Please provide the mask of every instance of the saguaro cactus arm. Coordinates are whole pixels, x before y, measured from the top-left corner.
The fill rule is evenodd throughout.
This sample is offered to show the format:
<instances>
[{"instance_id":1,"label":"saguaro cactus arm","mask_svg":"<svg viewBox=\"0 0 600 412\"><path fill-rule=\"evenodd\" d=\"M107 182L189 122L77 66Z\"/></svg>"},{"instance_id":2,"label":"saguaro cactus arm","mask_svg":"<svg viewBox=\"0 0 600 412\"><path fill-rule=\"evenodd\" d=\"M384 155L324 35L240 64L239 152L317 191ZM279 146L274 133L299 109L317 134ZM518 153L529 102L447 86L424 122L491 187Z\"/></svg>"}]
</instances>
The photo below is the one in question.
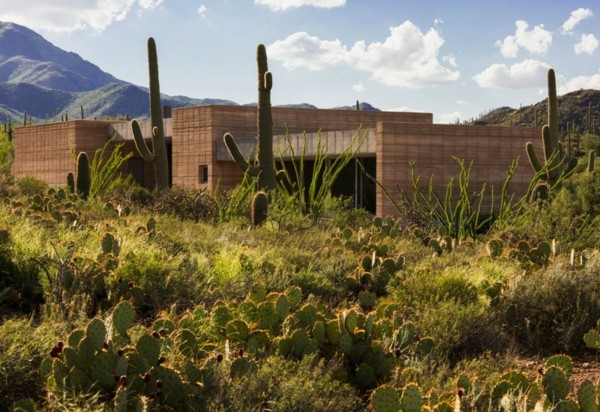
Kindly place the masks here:
<instances>
[{"instance_id":1,"label":"saguaro cactus arm","mask_svg":"<svg viewBox=\"0 0 600 412\"><path fill-rule=\"evenodd\" d=\"M534 146L532 142L527 142L526 147L527 154L531 165L535 172L535 173L539 173L542 170L543 166L536 153L535 150Z\"/></svg>"},{"instance_id":2,"label":"saguaro cactus arm","mask_svg":"<svg viewBox=\"0 0 600 412\"><path fill-rule=\"evenodd\" d=\"M229 132L224 135L224 142L226 146L231 157L244 173L248 173L252 176L257 177L260 173L260 169L256 167L251 165L241 152L233 137Z\"/></svg>"},{"instance_id":3,"label":"saguaro cactus arm","mask_svg":"<svg viewBox=\"0 0 600 412\"><path fill-rule=\"evenodd\" d=\"M155 156L150 150L147 145L145 141L139 124L136 120L132 120L131 125L135 143L136 147L138 151L145 161L150 162L155 162Z\"/></svg>"}]
</instances>

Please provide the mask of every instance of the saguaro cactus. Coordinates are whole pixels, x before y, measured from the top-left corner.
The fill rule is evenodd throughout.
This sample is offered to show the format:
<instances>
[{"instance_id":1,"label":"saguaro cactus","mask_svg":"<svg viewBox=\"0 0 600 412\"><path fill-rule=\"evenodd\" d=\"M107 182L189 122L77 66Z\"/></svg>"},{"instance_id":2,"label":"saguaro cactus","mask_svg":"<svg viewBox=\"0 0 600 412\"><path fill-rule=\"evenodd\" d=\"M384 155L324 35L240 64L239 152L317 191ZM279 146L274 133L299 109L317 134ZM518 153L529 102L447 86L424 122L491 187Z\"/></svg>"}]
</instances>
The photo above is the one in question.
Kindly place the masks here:
<instances>
[{"instance_id":1,"label":"saguaro cactus","mask_svg":"<svg viewBox=\"0 0 600 412\"><path fill-rule=\"evenodd\" d=\"M260 189L270 190L276 188L276 174L273 157L273 134L271 110L271 100L270 96L272 87L272 74L268 70L266 50L265 45L259 44L257 48L258 84L258 117L257 121L258 137L258 164L255 166L250 164L248 160L242 155L233 137L229 132L224 135L224 141L232 158L244 172L246 172L253 176L258 176L258 185Z\"/></svg>"},{"instance_id":2,"label":"saguaro cactus","mask_svg":"<svg viewBox=\"0 0 600 412\"><path fill-rule=\"evenodd\" d=\"M251 201L251 222L252 226L260 226L265 221L267 217L268 205L268 198L266 193L262 191L258 191L253 197Z\"/></svg>"},{"instance_id":3,"label":"saguaro cactus","mask_svg":"<svg viewBox=\"0 0 600 412\"><path fill-rule=\"evenodd\" d=\"M544 156L544 163L541 162L536 153L532 142L526 143L526 149L531 165L536 173L544 172L542 180L534 189L532 195L534 197L547 199L551 188L574 172L577 164L577 158L571 155L569 148L565 154L559 140L558 113L557 93L556 84L555 73L553 69L548 69L548 111L547 124L542 127L542 136ZM594 166L595 153L590 151L587 169L589 173L593 172ZM570 137L567 145L570 145ZM542 192L536 193L541 190Z\"/></svg>"},{"instance_id":4,"label":"saguaro cactus","mask_svg":"<svg viewBox=\"0 0 600 412\"><path fill-rule=\"evenodd\" d=\"M147 44L148 50L149 76L150 112L151 123L152 129L152 146L153 152L149 149L145 142L138 122L134 119L131 124L136 146L140 154L146 161L154 163L156 179L156 188L158 191L167 190L169 187L169 169L167 149L164 133L162 110L160 96L157 53L154 39L150 37Z\"/></svg>"},{"instance_id":5,"label":"saguaro cactus","mask_svg":"<svg viewBox=\"0 0 600 412\"><path fill-rule=\"evenodd\" d=\"M77 192L84 200L88 198L90 192L91 182L90 167L88 155L84 152L80 152L77 158L77 165L76 188Z\"/></svg>"},{"instance_id":6,"label":"saguaro cactus","mask_svg":"<svg viewBox=\"0 0 600 412\"><path fill-rule=\"evenodd\" d=\"M558 133L558 108L557 101L555 73L553 69L549 69L548 74L548 123L542 127L542 133L544 156L544 164L540 161L536 153L532 142L527 142L526 147L527 153L531 164L535 172L539 173L545 166L547 170L545 180L551 185L555 184L562 172L560 165L563 160L563 152L559 142Z\"/></svg>"}]
</instances>

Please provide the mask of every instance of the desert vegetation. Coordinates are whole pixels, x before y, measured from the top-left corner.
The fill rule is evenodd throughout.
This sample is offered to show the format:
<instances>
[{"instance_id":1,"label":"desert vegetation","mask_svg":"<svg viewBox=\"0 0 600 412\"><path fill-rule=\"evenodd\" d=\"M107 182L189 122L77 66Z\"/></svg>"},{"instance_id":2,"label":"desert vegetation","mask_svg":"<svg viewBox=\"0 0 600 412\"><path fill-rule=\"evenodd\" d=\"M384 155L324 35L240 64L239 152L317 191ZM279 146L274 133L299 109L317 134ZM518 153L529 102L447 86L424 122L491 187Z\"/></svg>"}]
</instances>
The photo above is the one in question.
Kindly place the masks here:
<instances>
[{"instance_id":1,"label":"desert vegetation","mask_svg":"<svg viewBox=\"0 0 600 412\"><path fill-rule=\"evenodd\" d=\"M542 161L528 151L535 174L529 193L520 199L510 198L507 190L499 194L498 208L483 212L477 200L487 194L468 190L469 168L463 161L456 186L444 195L414 187L413 192L400 195L384 187L397 208L397 217L376 217L348 206L348 199L330 197L327 190L342 162L325 162L326 152L318 152L319 174L309 183L297 178L304 159L299 155L292 171L266 155L255 164L237 154L232 135L225 138L233 157L246 172L243 182L233 189L220 188L212 192L174 187L149 191L114 173L125 155L115 150L108 160L78 158L78 176L71 176L63 187L50 187L32 177L15 181L10 177L11 147L7 132L0 135L0 197L0 410L349 411L598 411L600 398L598 355L600 348L600 181L592 162L600 137L589 132L576 149L564 135L554 134L552 112L544 129L545 151ZM265 101L260 106L264 122L271 118L267 94L273 81L258 52ZM260 181L261 171L269 170L268 181ZM266 127L259 137L273 140Z\"/></svg>"}]
</instances>

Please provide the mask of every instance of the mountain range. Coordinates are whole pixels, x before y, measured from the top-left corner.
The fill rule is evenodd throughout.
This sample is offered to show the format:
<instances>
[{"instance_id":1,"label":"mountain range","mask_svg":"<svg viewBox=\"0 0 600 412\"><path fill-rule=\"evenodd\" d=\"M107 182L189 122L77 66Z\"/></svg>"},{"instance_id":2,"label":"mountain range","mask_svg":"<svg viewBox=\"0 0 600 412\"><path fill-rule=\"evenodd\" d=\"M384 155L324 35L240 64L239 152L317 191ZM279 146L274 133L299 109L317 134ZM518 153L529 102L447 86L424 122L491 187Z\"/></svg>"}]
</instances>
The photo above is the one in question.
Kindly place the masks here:
<instances>
[{"instance_id":1,"label":"mountain range","mask_svg":"<svg viewBox=\"0 0 600 412\"><path fill-rule=\"evenodd\" d=\"M66 114L70 119L80 118L82 108L85 118L115 118L120 117L143 118L148 116L148 89L118 79L74 53L60 49L29 28L9 22L0 22L0 123L8 120L23 121L24 113L35 121L59 119ZM545 118L545 100L535 105L515 109L504 107L491 111L477 119L473 124L494 125L541 125ZM583 90L559 97L563 127L570 122L584 124L589 105L597 109L600 105L600 90ZM162 95L163 104L174 108L187 106L215 104L238 104L230 100ZM283 105L287 107L315 108L311 103ZM379 110L368 103L361 102L359 110ZM354 104L335 108L353 110L357 109ZM600 126L600 118L595 122Z\"/></svg>"}]
</instances>

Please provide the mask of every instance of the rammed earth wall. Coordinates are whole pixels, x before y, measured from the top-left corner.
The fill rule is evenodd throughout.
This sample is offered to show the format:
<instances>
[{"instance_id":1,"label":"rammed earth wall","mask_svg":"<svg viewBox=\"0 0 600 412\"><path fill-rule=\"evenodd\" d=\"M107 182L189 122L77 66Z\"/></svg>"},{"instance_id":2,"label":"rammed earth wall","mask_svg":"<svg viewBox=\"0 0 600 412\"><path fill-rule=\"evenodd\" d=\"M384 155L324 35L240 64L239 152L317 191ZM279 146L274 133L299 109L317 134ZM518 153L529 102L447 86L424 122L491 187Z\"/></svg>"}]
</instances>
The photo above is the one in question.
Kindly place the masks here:
<instances>
[{"instance_id":1,"label":"rammed earth wall","mask_svg":"<svg viewBox=\"0 0 600 412\"><path fill-rule=\"evenodd\" d=\"M414 162L424 184L433 173L436 190L442 192L450 178L458 174L458 166L453 156L464 159L468 163L473 159L472 189L479 189L484 181L498 193L505 178L508 167L513 159L521 156L521 164L510 187L512 193L523 194L532 176L531 169L525 160L525 143L532 140L536 146L541 146L540 129L531 128L443 125L432 124L432 114L423 113L279 108L275 106L272 110L274 135L294 134L294 139L299 139L305 131L313 140L321 130L321 138L329 139L328 147L334 148L347 138L348 132L359 128L368 129L368 139L361 151L361 157L376 157L377 179L393 194L397 193L396 187L410 189L409 162ZM240 170L233 162L223 158L222 138L225 132L231 132L236 139L250 141L256 137L256 107L215 105L173 109L173 118L166 123L167 139L172 149L171 164L172 184L187 187L214 189L218 183L223 187L236 185L243 178ZM92 159L95 150L103 146L108 139L116 134L116 142L125 142L125 151L132 151L139 158L127 129L123 124L105 121L77 120L73 121L17 128L14 135L15 157L12 174L17 178L34 176L54 185L64 185L67 173L76 171L71 151L86 151ZM376 214L382 216L393 214L393 209L381 190L376 191ZM146 186L152 187L153 177L151 164L145 164L142 173Z\"/></svg>"}]
</instances>

